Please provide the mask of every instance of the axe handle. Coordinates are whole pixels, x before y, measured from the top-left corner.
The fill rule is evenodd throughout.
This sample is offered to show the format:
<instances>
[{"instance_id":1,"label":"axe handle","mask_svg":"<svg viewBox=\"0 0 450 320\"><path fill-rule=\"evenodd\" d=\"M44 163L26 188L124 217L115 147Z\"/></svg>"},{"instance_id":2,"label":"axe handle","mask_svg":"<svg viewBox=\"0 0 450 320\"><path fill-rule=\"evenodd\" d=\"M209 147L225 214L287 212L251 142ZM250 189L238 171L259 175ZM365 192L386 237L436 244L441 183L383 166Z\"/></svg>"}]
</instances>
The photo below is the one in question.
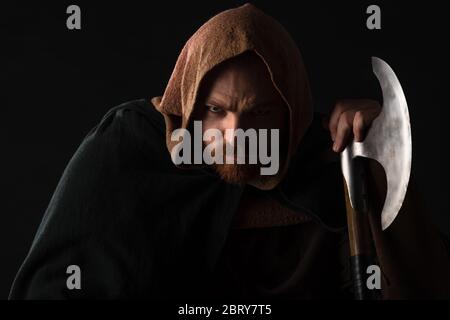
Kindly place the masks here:
<instances>
[{"instance_id":1,"label":"axe handle","mask_svg":"<svg viewBox=\"0 0 450 320\"><path fill-rule=\"evenodd\" d=\"M352 207L345 178L343 180L344 184L348 231L350 251L350 262L351 274L353 282L354 292L354 296L356 300L363 300L370 299L371 295L366 285L367 277L366 269L369 265L370 249L370 233L368 217L367 206L361 206L357 209ZM361 159L355 159L352 161L353 169L356 174L352 176L354 186L361 188L365 188L364 168ZM367 199L361 199L362 202L367 201ZM364 191L362 194L365 195Z\"/></svg>"}]
</instances>

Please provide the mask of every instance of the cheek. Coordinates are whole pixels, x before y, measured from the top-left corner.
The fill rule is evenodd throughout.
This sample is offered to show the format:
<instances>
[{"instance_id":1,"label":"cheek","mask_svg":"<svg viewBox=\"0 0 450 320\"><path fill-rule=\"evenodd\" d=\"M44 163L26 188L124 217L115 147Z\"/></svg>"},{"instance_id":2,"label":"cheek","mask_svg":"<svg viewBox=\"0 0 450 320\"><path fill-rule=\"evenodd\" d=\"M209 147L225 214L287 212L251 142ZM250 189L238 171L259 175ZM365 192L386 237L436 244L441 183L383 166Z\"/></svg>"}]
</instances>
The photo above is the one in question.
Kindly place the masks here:
<instances>
[{"instance_id":1,"label":"cheek","mask_svg":"<svg viewBox=\"0 0 450 320\"><path fill-rule=\"evenodd\" d=\"M203 133L207 130L213 128L215 128L215 123L216 121L208 115L208 112L204 109L202 108L195 113L194 119L197 121L201 121Z\"/></svg>"},{"instance_id":2,"label":"cheek","mask_svg":"<svg viewBox=\"0 0 450 320\"><path fill-rule=\"evenodd\" d=\"M211 129L219 129L220 131L220 124L217 120L213 119L210 117L204 117L202 120L202 122L203 134L206 130Z\"/></svg>"},{"instance_id":3,"label":"cheek","mask_svg":"<svg viewBox=\"0 0 450 320\"><path fill-rule=\"evenodd\" d=\"M224 130L223 130L221 122L216 119L210 117L208 118L204 118L202 121L202 133L204 138L205 136L205 132L208 130L213 129L217 129L221 131L223 137L224 133ZM203 145L208 145L214 141L216 143L218 143L219 142L214 139L205 138L208 140L203 142L205 144Z\"/></svg>"}]
</instances>

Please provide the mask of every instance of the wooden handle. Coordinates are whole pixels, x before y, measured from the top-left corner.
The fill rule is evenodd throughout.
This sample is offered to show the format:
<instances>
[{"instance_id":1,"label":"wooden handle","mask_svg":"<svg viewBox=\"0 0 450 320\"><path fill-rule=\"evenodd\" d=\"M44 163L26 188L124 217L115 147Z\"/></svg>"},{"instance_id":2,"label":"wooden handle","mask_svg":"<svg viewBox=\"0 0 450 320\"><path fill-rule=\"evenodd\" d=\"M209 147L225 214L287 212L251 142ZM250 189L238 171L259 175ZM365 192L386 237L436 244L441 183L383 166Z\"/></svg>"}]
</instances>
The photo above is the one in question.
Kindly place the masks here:
<instances>
[{"instance_id":1,"label":"wooden handle","mask_svg":"<svg viewBox=\"0 0 450 320\"><path fill-rule=\"evenodd\" d=\"M352 207L345 178L343 180L344 184L347 219L350 253L350 265L353 283L354 293L355 300L365 300L371 298L371 294L368 289L366 284L367 278L366 270L370 263L369 259L372 253L372 247L368 216L368 212L360 210L359 211ZM360 174L356 176L357 181L353 182L360 188L364 188L365 181L362 164L356 161L354 164ZM367 202L367 199L362 200Z\"/></svg>"},{"instance_id":2,"label":"wooden handle","mask_svg":"<svg viewBox=\"0 0 450 320\"><path fill-rule=\"evenodd\" d=\"M346 203L347 221L350 250L350 255L352 256L369 253L370 244L368 243L368 239L369 225L367 213L363 212L357 212L352 206L350 200L346 183L344 178L345 201Z\"/></svg>"}]
</instances>

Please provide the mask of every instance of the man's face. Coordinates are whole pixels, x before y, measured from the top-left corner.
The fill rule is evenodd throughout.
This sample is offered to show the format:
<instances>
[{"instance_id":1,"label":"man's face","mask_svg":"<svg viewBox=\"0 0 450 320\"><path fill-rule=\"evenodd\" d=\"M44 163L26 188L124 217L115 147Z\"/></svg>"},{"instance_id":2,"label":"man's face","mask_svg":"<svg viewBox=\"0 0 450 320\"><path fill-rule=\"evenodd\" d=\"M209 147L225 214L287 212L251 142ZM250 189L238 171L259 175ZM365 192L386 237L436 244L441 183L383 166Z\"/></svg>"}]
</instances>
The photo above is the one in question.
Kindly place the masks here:
<instances>
[{"instance_id":1,"label":"man's face","mask_svg":"<svg viewBox=\"0 0 450 320\"><path fill-rule=\"evenodd\" d=\"M288 110L282 98L272 83L267 68L261 59L254 54L246 54L217 67L207 76L202 84L202 88L198 103L195 109L194 120L202 120L203 133L209 129L219 129L225 138L225 143L232 143L225 133L227 129L241 129L246 130L252 128L258 133L258 129L280 129L280 153L284 153L287 145L288 119ZM246 148L246 164L215 164L214 167L223 180L233 183L243 183L251 181L259 172L261 164L248 164L248 142ZM270 138L268 138L268 148L270 153Z\"/></svg>"}]
</instances>

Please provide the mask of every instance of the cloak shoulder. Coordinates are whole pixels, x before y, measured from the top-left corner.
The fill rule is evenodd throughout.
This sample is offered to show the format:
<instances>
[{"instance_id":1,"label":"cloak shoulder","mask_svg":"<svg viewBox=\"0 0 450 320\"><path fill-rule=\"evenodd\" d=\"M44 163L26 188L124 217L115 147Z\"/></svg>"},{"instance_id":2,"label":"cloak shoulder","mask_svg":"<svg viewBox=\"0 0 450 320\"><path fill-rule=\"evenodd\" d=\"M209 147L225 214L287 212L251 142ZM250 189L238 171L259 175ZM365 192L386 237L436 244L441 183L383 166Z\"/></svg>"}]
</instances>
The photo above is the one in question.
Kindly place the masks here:
<instances>
[{"instance_id":1,"label":"cloak shoulder","mask_svg":"<svg viewBox=\"0 0 450 320\"><path fill-rule=\"evenodd\" d=\"M153 296L164 297L177 285L183 287L178 280L196 276L184 277L189 270L204 271L197 265L208 266L224 240L230 212L234 211L241 191L224 184L214 177L198 170L178 170L171 162L165 143L164 121L161 115L145 100L137 100L121 105L110 110L85 138L67 166L52 197L28 254L17 275L10 293L10 299L111 298ZM69 290L66 283L70 275L65 272L70 265L80 266L81 274L81 290ZM216 200L218 192L227 196ZM172 268L177 265L183 265L179 271ZM202 243L202 250L193 250Z\"/></svg>"}]
</instances>

